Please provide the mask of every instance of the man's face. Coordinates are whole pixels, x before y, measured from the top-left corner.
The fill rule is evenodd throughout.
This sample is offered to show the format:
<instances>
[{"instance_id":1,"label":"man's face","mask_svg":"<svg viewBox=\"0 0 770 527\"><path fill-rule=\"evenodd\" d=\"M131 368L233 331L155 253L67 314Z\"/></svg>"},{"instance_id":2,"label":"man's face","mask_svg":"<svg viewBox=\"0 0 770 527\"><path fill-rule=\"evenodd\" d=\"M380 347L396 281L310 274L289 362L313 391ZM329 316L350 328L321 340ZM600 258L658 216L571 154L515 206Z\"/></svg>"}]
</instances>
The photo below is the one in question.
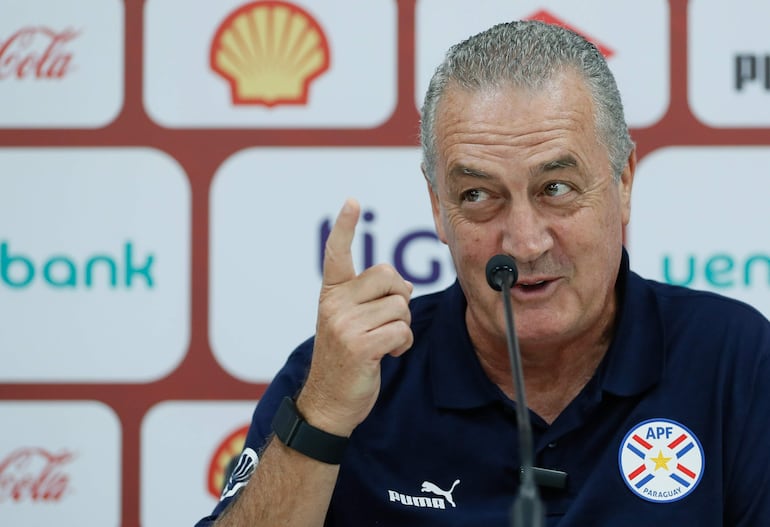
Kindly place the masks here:
<instances>
[{"instance_id":1,"label":"man's face","mask_svg":"<svg viewBox=\"0 0 770 527\"><path fill-rule=\"evenodd\" d=\"M485 275L486 262L495 254L506 253L517 261L520 279L512 291L517 331L523 349L529 346L554 346L603 335L615 314L614 286L620 262L623 230L629 219L634 162L633 153L618 183L614 181L606 148L596 138L592 100L580 76L570 71L556 76L547 89L536 92L505 86L475 93L450 85L438 109L435 126L437 151L435 189L430 191L435 224L440 239L449 246L468 304L466 318L472 339L477 346L505 338L504 316L499 293L488 286Z\"/></svg>"}]
</instances>

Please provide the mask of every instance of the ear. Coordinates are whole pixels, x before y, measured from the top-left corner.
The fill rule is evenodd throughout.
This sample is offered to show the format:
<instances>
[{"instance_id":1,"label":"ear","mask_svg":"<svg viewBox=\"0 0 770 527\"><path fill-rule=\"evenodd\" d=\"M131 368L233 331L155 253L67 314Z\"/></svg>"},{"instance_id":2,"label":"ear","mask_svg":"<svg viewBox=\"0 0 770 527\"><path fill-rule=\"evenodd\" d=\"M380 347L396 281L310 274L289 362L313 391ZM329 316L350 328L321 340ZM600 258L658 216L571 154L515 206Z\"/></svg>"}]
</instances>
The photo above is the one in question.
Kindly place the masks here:
<instances>
[{"instance_id":1,"label":"ear","mask_svg":"<svg viewBox=\"0 0 770 527\"><path fill-rule=\"evenodd\" d=\"M621 175L619 183L619 188L621 204L623 226L627 226L630 220L631 206L631 197L632 189L636 166L636 149L634 148L631 152L625 167Z\"/></svg>"},{"instance_id":2,"label":"ear","mask_svg":"<svg viewBox=\"0 0 770 527\"><path fill-rule=\"evenodd\" d=\"M421 170L425 179L426 184L431 203L432 213L436 232L438 237L442 243L446 244L447 242L443 227L443 223L441 220L441 215L439 198L437 193L437 189L432 185L427 175L425 166L421 163Z\"/></svg>"}]
</instances>

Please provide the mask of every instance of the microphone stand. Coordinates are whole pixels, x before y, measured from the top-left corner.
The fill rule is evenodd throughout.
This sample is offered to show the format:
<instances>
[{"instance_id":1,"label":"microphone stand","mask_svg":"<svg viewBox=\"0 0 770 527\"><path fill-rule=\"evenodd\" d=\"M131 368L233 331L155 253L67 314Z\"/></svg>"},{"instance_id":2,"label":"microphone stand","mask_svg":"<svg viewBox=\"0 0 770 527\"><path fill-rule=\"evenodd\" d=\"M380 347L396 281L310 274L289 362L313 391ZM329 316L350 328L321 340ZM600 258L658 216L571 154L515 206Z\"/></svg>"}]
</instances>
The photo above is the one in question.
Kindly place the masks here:
<instances>
[{"instance_id":1,"label":"microphone stand","mask_svg":"<svg viewBox=\"0 0 770 527\"><path fill-rule=\"evenodd\" d=\"M523 371L519 346L514 324L512 302L510 296L510 291L515 280L511 273L504 273L504 287L500 288L503 301L506 319L508 351L514 377L518 431L519 435L520 453L523 476L518 495L515 499L511 512L511 527L544 527L544 508L534 478L534 465L533 442L530 420L526 400Z\"/></svg>"}]
</instances>

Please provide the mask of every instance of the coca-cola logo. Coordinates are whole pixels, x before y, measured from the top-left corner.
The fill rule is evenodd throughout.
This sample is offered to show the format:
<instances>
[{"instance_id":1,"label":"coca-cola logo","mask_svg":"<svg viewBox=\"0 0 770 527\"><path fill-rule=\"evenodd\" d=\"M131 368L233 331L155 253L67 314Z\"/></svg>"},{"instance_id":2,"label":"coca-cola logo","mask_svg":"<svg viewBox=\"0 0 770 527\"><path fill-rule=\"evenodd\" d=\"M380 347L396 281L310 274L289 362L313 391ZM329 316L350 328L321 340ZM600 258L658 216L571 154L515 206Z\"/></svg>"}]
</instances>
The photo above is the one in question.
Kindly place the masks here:
<instances>
[{"instance_id":1,"label":"coca-cola logo","mask_svg":"<svg viewBox=\"0 0 770 527\"><path fill-rule=\"evenodd\" d=\"M59 502L70 488L70 477L64 470L65 466L74 458L74 453L66 451L58 454L54 454L42 448L28 447L30 448L19 448L0 460L0 503L8 501L19 502L25 501L40 502Z\"/></svg>"},{"instance_id":2,"label":"coca-cola logo","mask_svg":"<svg viewBox=\"0 0 770 527\"><path fill-rule=\"evenodd\" d=\"M67 45L81 34L73 29L67 29L57 32L47 27L39 26L21 28L4 40L0 39L0 80L9 78L26 79L62 79L73 69L72 62L73 56L72 52L66 49Z\"/></svg>"}]
</instances>

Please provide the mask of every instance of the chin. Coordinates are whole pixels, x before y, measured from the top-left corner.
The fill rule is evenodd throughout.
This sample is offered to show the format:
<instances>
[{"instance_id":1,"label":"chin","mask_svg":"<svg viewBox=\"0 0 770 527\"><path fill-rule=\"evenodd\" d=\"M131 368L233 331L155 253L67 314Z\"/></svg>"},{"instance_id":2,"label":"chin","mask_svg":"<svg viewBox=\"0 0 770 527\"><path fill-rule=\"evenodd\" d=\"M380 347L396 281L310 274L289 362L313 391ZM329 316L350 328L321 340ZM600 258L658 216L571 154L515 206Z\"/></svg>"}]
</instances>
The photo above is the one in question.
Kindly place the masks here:
<instances>
[{"instance_id":1,"label":"chin","mask_svg":"<svg viewBox=\"0 0 770 527\"><path fill-rule=\"evenodd\" d=\"M564 338L570 334L575 325L566 322L562 317L554 316L554 312L546 313L539 313L534 316L529 316L522 314L517 316L517 312L514 307L514 318L517 330L519 340L523 342L526 341L534 343L542 342L540 343L556 342Z\"/></svg>"}]
</instances>

